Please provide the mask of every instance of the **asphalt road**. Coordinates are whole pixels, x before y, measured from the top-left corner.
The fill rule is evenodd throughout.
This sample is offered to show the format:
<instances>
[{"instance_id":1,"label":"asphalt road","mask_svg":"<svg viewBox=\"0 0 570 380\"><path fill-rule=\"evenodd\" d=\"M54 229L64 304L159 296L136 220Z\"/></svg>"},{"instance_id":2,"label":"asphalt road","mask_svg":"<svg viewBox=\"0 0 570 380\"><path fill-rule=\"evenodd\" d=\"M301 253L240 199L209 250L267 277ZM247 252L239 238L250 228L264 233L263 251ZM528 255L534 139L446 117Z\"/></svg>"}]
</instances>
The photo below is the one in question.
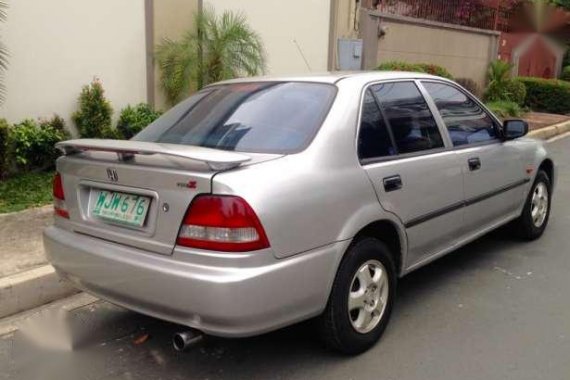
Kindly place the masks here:
<instances>
[{"instance_id":1,"label":"asphalt road","mask_svg":"<svg viewBox=\"0 0 570 380\"><path fill-rule=\"evenodd\" d=\"M170 337L180 327L117 308L103 302L76 311L73 316L83 334L85 347L73 356L67 355L67 365L79 368L79 372L60 378L79 379L326 379L424 380L467 379L570 380L570 137L550 144L559 169L559 178L549 227L541 240L526 244L512 238L504 231L498 231L404 278L401 283L399 298L392 321L379 345L361 356L346 358L321 349L309 322L256 338L235 340L210 338L200 347L186 354L177 353L171 347ZM28 379L23 372L18 372L17 335L0 338L0 379Z\"/></svg>"}]
</instances>

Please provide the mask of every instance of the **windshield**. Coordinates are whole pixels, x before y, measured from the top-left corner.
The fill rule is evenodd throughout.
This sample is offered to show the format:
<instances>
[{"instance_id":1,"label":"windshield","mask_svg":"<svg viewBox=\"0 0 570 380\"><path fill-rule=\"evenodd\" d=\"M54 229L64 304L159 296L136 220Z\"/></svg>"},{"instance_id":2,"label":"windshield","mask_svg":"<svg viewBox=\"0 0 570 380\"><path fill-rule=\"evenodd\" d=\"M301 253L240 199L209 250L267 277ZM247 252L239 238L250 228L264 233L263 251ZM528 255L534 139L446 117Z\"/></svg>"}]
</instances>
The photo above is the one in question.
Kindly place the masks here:
<instances>
[{"instance_id":1,"label":"windshield","mask_svg":"<svg viewBox=\"0 0 570 380\"><path fill-rule=\"evenodd\" d=\"M174 107L134 137L133 140L140 141L192 145L232 151L263 153L292 153L300 151L308 145L318 130L330 108L336 92L336 86L327 84L296 82L262 82L224 85L208 88L196 94Z\"/></svg>"}]
</instances>

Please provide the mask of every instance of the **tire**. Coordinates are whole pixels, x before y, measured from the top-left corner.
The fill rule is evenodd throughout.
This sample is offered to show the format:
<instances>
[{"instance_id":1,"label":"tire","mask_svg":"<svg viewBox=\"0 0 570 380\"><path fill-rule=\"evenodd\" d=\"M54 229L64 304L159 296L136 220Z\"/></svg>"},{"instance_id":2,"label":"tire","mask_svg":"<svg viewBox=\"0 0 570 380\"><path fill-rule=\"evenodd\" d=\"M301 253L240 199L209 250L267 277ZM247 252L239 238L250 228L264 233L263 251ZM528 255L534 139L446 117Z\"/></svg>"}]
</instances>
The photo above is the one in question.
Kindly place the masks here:
<instances>
[{"instance_id":1,"label":"tire","mask_svg":"<svg viewBox=\"0 0 570 380\"><path fill-rule=\"evenodd\" d=\"M551 183L547 174L541 170L538 173L530 192L527 197L523 211L519 218L515 220L512 226L516 235L523 239L531 241L537 239L542 236L547 226L550 214L551 204ZM546 203L536 203L537 192L543 191L546 196ZM543 212L543 216L538 218L536 213L542 214L540 207L544 207Z\"/></svg>"},{"instance_id":2,"label":"tire","mask_svg":"<svg viewBox=\"0 0 570 380\"><path fill-rule=\"evenodd\" d=\"M393 257L385 244L375 238L364 238L354 242L348 250L337 272L326 309L318 320L321 338L327 347L344 354L354 355L364 352L373 346L380 338L388 324L396 295L397 277ZM353 310L349 312L349 296L356 297L352 304ZM370 286L364 286L367 281ZM374 310L373 314L368 312ZM353 308L358 304L358 308Z\"/></svg>"}]
</instances>

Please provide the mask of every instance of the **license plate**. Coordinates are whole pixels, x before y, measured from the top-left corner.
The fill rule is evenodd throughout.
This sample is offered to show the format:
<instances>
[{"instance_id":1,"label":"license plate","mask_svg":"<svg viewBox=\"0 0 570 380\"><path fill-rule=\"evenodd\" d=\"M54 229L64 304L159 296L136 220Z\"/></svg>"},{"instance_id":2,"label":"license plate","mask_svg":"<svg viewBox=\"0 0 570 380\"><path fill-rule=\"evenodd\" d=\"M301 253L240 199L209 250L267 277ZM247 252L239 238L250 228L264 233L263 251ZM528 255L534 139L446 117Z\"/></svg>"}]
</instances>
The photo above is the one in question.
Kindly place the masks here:
<instances>
[{"instance_id":1,"label":"license plate","mask_svg":"<svg viewBox=\"0 0 570 380\"><path fill-rule=\"evenodd\" d=\"M95 190L95 201L93 211L93 215L99 218L113 222L126 225L140 227L144 224L150 204L150 197L136 195L125 193L101 190Z\"/></svg>"}]
</instances>

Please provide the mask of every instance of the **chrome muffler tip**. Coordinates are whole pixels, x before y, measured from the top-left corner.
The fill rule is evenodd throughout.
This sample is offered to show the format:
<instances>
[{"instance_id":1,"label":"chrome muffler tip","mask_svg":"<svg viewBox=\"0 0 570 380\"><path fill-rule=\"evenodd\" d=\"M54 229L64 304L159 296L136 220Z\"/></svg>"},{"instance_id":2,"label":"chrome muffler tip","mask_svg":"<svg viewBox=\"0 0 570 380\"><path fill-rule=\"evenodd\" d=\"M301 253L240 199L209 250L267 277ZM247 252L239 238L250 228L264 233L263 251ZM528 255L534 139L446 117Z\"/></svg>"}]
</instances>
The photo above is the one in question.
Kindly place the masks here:
<instances>
[{"instance_id":1,"label":"chrome muffler tip","mask_svg":"<svg viewBox=\"0 0 570 380\"><path fill-rule=\"evenodd\" d=\"M183 352L188 350L199 344L204 338L204 334L197 330L194 329L182 332L174 334L172 342L174 349L180 352Z\"/></svg>"}]
</instances>

